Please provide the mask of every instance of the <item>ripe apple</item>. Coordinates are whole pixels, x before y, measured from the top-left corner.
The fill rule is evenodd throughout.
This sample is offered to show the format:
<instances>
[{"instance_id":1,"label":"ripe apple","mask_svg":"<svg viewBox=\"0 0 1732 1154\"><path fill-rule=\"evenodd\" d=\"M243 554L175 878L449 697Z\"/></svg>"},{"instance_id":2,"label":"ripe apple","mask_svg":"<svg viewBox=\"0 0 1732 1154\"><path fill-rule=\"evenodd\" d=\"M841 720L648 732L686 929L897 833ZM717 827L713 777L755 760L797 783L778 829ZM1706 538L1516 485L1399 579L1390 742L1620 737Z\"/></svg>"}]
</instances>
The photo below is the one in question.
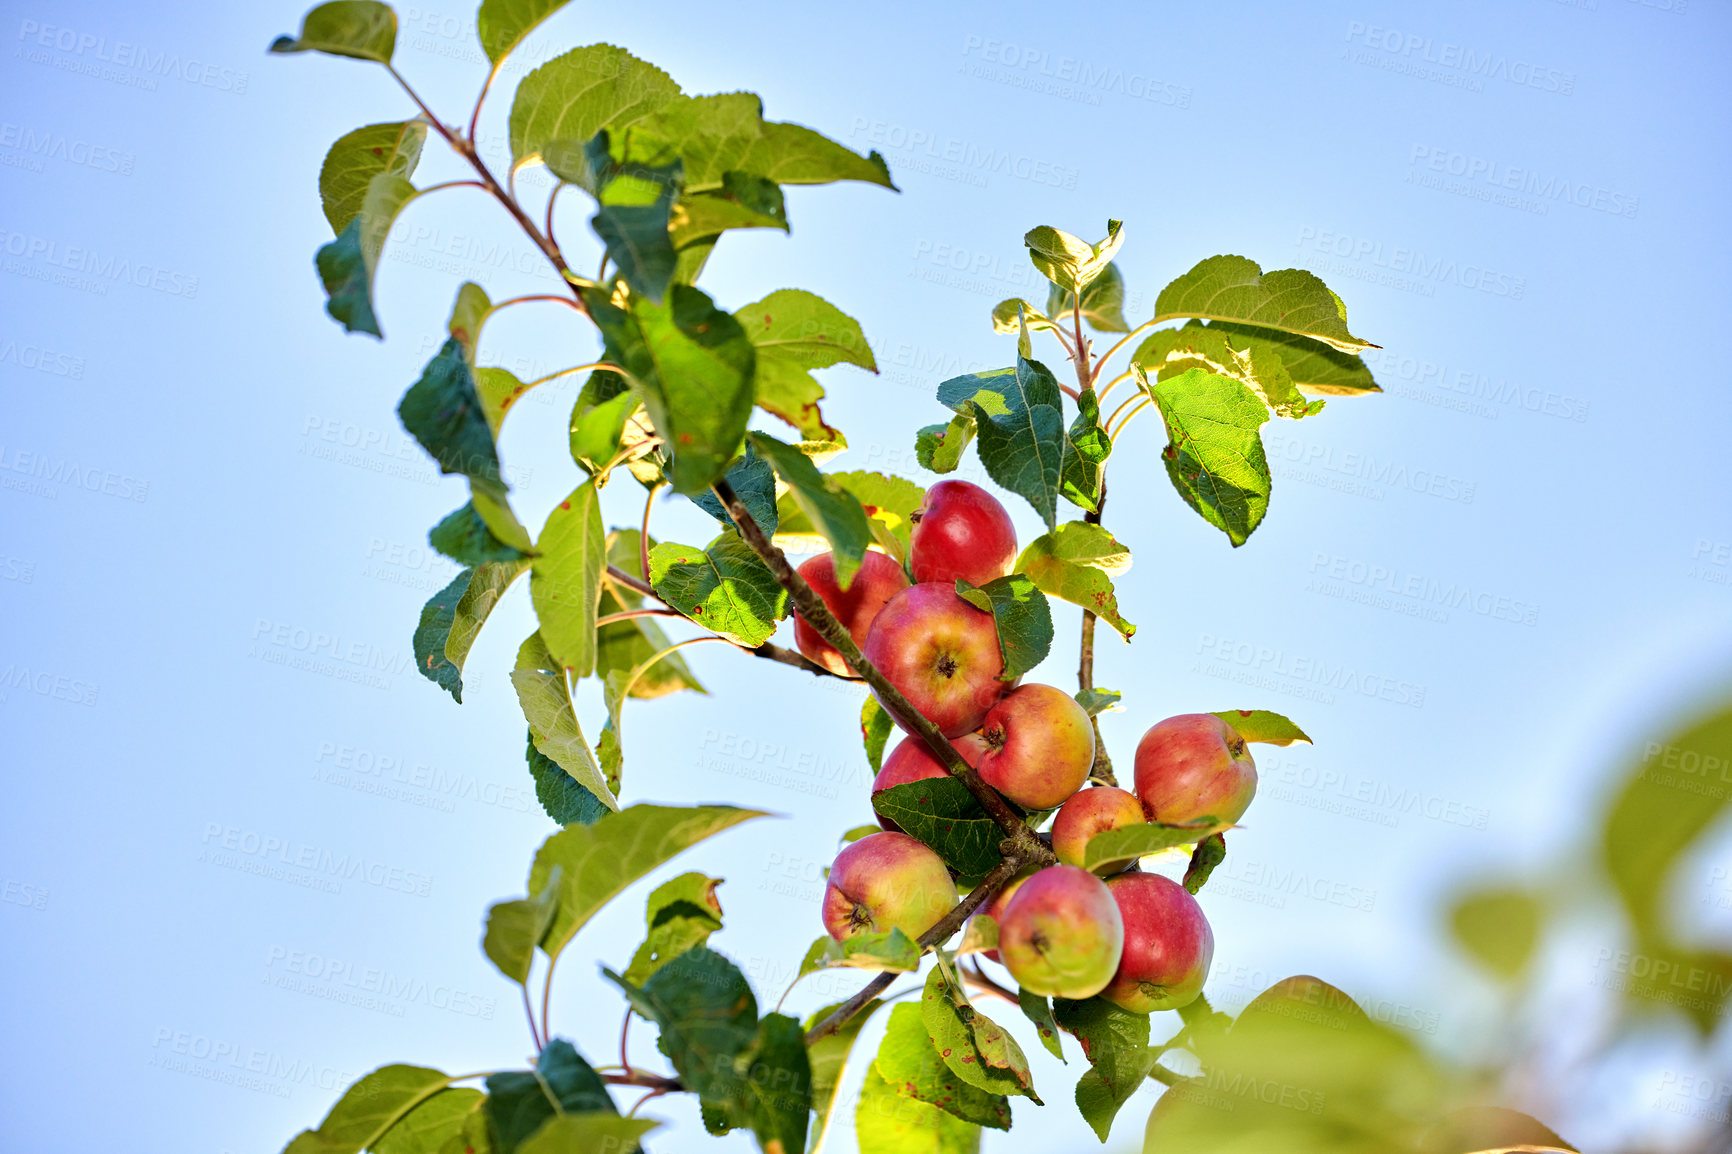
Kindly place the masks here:
<instances>
[{"instance_id":1,"label":"ripe apple","mask_svg":"<svg viewBox=\"0 0 1732 1154\"><path fill-rule=\"evenodd\" d=\"M1257 786L1256 768L1243 737L1226 722L1212 714L1188 714L1168 718L1151 727L1140 740L1135 755L1135 787L1149 821L1180 824L1208 816L1216 822L1199 836L1226 830L1238 821L1250 804Z\"/></svg>"},{"instance_id":2,"label":"ripe apple","mask_svg":"<svg viewBox=\"0 0 1732 1154\"><path fill-rule=\"evenodd\" d=\"M1000 920L999 951L1002 962L1019 984L1031 993L1077 999L1090 997L1107 987L1119 965L1125 937L1124 922L1118 906L1103 882L1088 871L1067 864L1042 869L1022 885L1008 903Z\"/></svg>"},{"instance_id":3,"label":"ripe apple","mask_svg":"<svg viewBox=\"0 0 1732 1154\"><path fill-rule=\"evenodd\" d=\"M928 489L924 503L913 515L914 528L911 533L910 568L916 582L952 583L959 578L978 586L1011 573L1017 553L1015 530L1005 507L984 488L962 480L944 480Z\"/></svg>"},{"instance_id":4,"label":"ripe apple","mask_svg":"<svg viewBox=\"0 0 1732 1154\"><path fill-rule=\"evenodd\" d=\"M1030 810L1050 809L1062 804L1084 785L1092 768L1095 750L1093 730L1086 710L1064 691L1050 685L1030 684L1013 690L992 706L983 720L981 734L988 748L977 765L983 779L1008 799Z\"/></svg>"},{"instance_id":5,"label":"ripe apple","mask_svg":"<svg viewBox=\"0 0 1732 1154\"><path fill-rule=\"evenodd\" d=\"M928 748L922 738L913 735L903 738L883 763L871 786L872 793L920 780L950 776L948 772ZM952 746L969 766L975 766L986 747L984 740L978 734L967 734L952 741ZM885 830L899 831L899 826L880 814L879 821Z\"/></svg>"},{"instance_id":6,"label":"ripe apple","mask_svg":"<svg viewBox=\"0 0 1732 1154\"><path fill-rule=\"evenodd\" d=\"M911 938L917 938L935 924L959 901L955 884L939 855L915 838L899 832L871 834L845 847L832 864L821 914L827 931L839 941L860 934L885 932L898 927Z\"/></svg>"},{"instance_id":7,"label":"ripe apple","mask_svg":"<svg viewBox=\"0 0 1732 1154\"><path fill-rule=\"evenodd\" d=\"M978 729L991 707L1014 685L1000 680L1003 664L994 617L959 597L950 584L922 582L897 592L877 615L867 635L863 655L947 737L954 738ZM907 730L907 723L890 710L892 717Z\"/></svg>"},{"instance_id":8,"label":"ripe apple","mask_svg":"<svg viewBox=\"0 0 1732 1154\"><path fill-rule=\"evenodd\" d=\"M1133 1014L1188 1006L1200 993L1208 973L1214 946L1212 931L1197 901L1182 885L1160 874L1124 873L1105 882L1119 909L1124 923L1124 946L1118 969L1101 996Z\"/></svg>"},{"instance_id":9,"label":"ripe apple","mask_svg":"<svg viewBox=\"0 0 1732 1154\"><path fill-rule=\"evenodd\" d=\"M975 916L984 915L993 919L995 923L1002 925L1005 910L1011 898L1022 885L1038 871L1030 868L1013 879L991 899L978 909ZM981 951L983 956L995 962L1001 962L999 951L995 948Z\"/></svg>"},{"instance_id":10,"label":"ripe apple","mask_svg":"<svg viewBox=\"0 0 1732 1154\"><path fill-rule=\"evenodd\" d=\"M1081 790L1064 803L1055 817L1051 831L1053 851L1062 863L1083 867L1087 843L1096 835L1117 828L1144 823L1146 819L1139 799L1128 791L1111 787L1096 787ZM1103 876L1122 870L1129 862L1122 861L1100 867L1097 872Z\"/></svg>"},{"instance_id":11,"label":"ripe apple","mask_svg":"<svg viewBox=\"0 0 1732 1154\"><path fill-rule=\"evenodd\" d=\"M885 553L868 549L846 592L836 582L833 555L828 552L812 557L799 567L798 572L820 596L830 610L847 629L857 645L863 645L873 620L893 595L910 584L901 567ZM795 611L794 630L796 646L804 656L839 676L855 677L838 651Z\"/></svg>"}]
</instances>

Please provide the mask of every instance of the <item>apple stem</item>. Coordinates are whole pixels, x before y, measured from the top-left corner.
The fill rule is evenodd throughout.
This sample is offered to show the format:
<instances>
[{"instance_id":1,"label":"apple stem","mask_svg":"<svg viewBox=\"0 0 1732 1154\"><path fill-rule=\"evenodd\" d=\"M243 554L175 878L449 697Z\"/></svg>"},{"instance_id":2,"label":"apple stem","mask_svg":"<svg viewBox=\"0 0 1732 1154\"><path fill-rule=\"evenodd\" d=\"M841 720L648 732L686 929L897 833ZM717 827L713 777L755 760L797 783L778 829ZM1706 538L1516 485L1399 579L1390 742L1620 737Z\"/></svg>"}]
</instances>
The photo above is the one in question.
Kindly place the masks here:
<instances>
[{"instance_id":1,"label":"apple stem","mask_svg":"<svg viewBox=\"0 0 1732 1154\"><path fill-rule=\"evenodd\" d=\"M1094 691L1093 672L1095 649L1096 614L1084 608L1082 616L1078 675L1079 690L1084 696ZM1090 777L1104 784L1116 787L1118 783L1099 725L1098 713L1090 711L1090 721L1095 740L1095 755ZM1106 497L1106 483L1103 471L1096 510L1085 512L1085 523L1100 525Z\"/></svg>"},{"instance_id":2,"label":"apple stem","mask_svg":"<svg viewBox=\"0 0 1732 1154\"><path fill-rule=\"evenodd\" d=\"M961 780L1027 861L1057 861L1019 814L963 760L937 726L928 719L874 666L866 661L849 632L831 612L821 596L795 571L783 552L768 539L724 477L716 482L713 489L730 513L742 537L766 565L782 587L788 591L801 618L811 625L867 683L883 708L902 725L921 738L948 772Z\"/></svg>"}]
</instances>

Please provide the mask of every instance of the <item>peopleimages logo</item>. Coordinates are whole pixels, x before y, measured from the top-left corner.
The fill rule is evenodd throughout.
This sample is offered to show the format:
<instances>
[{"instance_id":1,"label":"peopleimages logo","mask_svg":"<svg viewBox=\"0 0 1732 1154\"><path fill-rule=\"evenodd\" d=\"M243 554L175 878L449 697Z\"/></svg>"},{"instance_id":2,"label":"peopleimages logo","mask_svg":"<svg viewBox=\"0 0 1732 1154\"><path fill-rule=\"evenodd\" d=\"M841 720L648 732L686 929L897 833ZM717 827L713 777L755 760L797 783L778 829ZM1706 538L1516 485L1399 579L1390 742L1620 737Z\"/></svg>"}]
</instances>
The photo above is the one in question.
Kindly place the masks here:
<instances>
[{"instance_id":1,"label":"peopleimages logo","mask_svg":"<svg viewBox=\"0 0 1732 1154\"><path fill-rule=\"evenodd\" d=\"M56 269L96 278L93 287L105 295L106 287L102 282L123 283L188 299L197 298L200 278L147 262L134 261L111 252L106 255L94 249L73 245L64 245L53 239L0 229L0 253L25 261L38 262ZM9 262L6 271L30 276L30 267ZM84 285L68 285L90 291ZM45 275L36 279L53 279Z\"/></svg>"},{"instance_id":2,"label":"peopleimages logo","mask_svg":"<svg viewBox=\"0 0 1732 1154\"><path fill-rule=\"evenodd\" d=\"M1438 256L1428 257L1420 250L1396 246L1386 251L1382 241L1302 225L1296 245L1342 261L1351 261L1414 279L1420 287L1429 290L1431 283L1445 283L1513 300L1522 299L1525 293L1525 277L1499 271L1476 264L1463 264L1453 259ZM1346 270L1346 265L1335 265L1334 270ZM1391 287L1408 287L1400 282Z\"/></svg>"},{"instance_id":3,"label":"peopleimages logo","mask_svg":"<svg viewBox=\"0 0 1732 1154\"><path fill-rule=\"evenodd\" d=\"M189 84L240 94L246 93L249 73L208 63L165 50L153 51L150 47L123 41L109 42L108 37L27 19L21 21L17 39L22 45L16 54L23 56L28 49L50 49L72 57L55 60L40 52L29 53L32 61L122 82L154 92L157 86L154 78L177 78ZM131 77L98 66L104 64L145 74Z\"/></svg>"},{"instance_id":4,"label":"peopleimages logo","mask_svg":"<svg viewBox=\"0 0 1732 1154\"><path fill-rule=\"evenodd\" d=\"M1423 144L1414 144L1410 156L1408 181L1412 182L1417 171L1437 173L1460 178L1469 185L1483 184L1494 190L1505 190L1537 198L1539 215L1545 215L1546 202L1565 202L1581 208L1632 219L1637 215L1641 198L1628 193L1537 171L1524 166L1511 166L1499 161Z\"/></svg>"},{"instance_id":5,"label":"peopleimages logo","mask_svg":"<svg viewBox=\"0 0 1732 1154\"><path fill-rule=\"evenodd\" d=\"M1404 70L1425 79L1445 79L1477 92L1483 90L1483 81L1498 80L1559 95L1573 94L1575 73L1516 59L1491 51L1482 52L1464 45L1358 21L1349 21L1346 40L1384 55L1361 57L1359 62L1399 72Z\"/></svg>"}]
</instances>

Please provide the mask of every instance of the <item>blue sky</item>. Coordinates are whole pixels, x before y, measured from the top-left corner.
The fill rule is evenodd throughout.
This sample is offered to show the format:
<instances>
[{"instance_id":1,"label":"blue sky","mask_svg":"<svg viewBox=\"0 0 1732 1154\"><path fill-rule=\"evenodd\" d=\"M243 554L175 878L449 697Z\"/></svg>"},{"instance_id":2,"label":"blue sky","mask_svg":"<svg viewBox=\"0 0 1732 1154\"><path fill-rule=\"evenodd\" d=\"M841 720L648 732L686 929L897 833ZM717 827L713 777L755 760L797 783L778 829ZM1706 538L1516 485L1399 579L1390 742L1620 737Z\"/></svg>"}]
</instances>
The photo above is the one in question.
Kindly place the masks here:
<instances>
[{"instance_id":1,"label":"blue sky","mask_svg":"<svg viewBox=\"0 0 1732 1154\"><path fill-rule=\"evenodd\" d=\"M1267 521L1239 551L1185 508L1162 475L1158 423L1143 420L1120 443L1106 521L1136 559L1118 590L1136 642L1103 641L1096 680L1126 695L1104 732L1123 762L1146 726L1172 713L1255 706L1289 713L1317 745L1259 752L1264 788L1203 900L1219 944L1210 997L1231 1008L1287 972L1317 972L1448 1046L1472 1035L1491 1003L1437 931L1436 904L1467 876L1545 868L1578 843L1616 770L1728 675L1732 590L1725 381L1712 341L1727 313L1728 18L1699 0L1044 6L753 7L749 20L681 0L656 7L570 5L534 36L486 105L483 150L501 159L510 88L527 68L574 45L609 40L665 68L690 92L756 90L768 113L884 153L902 193L859 185L790 191L791 236L732 234L704 283L729 308L789 285L816 291L861 321L882 371L828 370L826 411L854 446L837 464L915 476L912 430L944 416L931 394L939 379L1010 359L986 314L1004 296L1040 296L1019 238L1043 222L1092 238L1122 217L1132 316L1193 262L1221 251L1319 272L1345 300L1387 392L1265 431L1276 482ZM385 343L345 335L324 314L311 253L329 237L315 183L325 148L346 130L413 112L382 70L335 58L265 56L302 9L186 3L163 15L130 4L4 2L0 29L0 717L0 930L6 1048L0 1102L20 1149L271 1150L319 1116L345 1081L389 1060L486 1070L522 1061L527 1043L515 995L476 949L485 905L520 892L533 849L552 827L534 803L506 669L532 618L517 588L476 645L462 708L414 673L407 644L421 604L456 568L426 548L425 529L464 499L397 425L395 403L432 352L458 282L479 278L496 298L545 288L549 277L491 201L457 190L416 203L399 224L378 275ZM819 926L817 900L836 834L870 815L853 691L711 647L688 654L713 693L628 708L626 799L734 802L782 815L713 840L678 863L720 877L729 928L717 938L772 1004ZM585 931L555 990L554 1025L601 1061L612 1052L621 1007L594 967L628 961L650 883L631 890ZM483 72L467 8L402 8L396 63L448 121L465 117ZM564 448L572 381L524 400L501 442L523 519L534 527L580 478ZM524 306L489 324L480 357L530 378L591 359L598 343L569 310ZM1017 1130L984 1148L1083 1140L1063 1067L1035 1055L1051 1110L1017 1107ZM1568 1102L1599 1134L1671 1132L1676 1114ZM1558 989L1587 990L1608 932L1590 926L1553 964ZM654 512L658 537L702 542L711 523L672 500ZM1075 612L1058 611L1060 646L1035 677L1064 684L1074 669ZM1667 1058L1649 1055L1609 1092L1646 1103ZM623 479L605 493L610 523L635 523L643 492ZM587 255L582 198L561 198L560 236ZM1148 1091L1122 1114L1110 1148L1135 1149ZM681 1150L697 1140L695 1111L658 1101ZM788 1001L803 1013L849 988L813 979ZM421 176L446 180L459 169L430 143ZM69 1072L102 1066L99 1106ZM294 864L349 860L340 879ZM640 1025L633 1059L658 1061ZM1039 521L1013 504L1023 541Z\"/></svg>"}]
</instances>

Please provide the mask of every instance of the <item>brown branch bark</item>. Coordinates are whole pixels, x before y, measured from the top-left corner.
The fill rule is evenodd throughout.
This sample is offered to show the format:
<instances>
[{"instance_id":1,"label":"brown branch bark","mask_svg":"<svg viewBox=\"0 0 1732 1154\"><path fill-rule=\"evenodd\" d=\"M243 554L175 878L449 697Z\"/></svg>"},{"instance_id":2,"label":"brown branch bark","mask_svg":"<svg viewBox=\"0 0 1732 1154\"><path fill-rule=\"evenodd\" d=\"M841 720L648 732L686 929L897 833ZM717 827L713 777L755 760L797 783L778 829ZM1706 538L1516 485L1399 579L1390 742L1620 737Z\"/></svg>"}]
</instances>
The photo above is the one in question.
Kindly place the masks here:
<instances>
[{"instance_id":1,"label":"brown branch bark","mask_svg":"<svg viewBox=\"0 0 1732 1154\"><path fill-rule=\"evenodd\" d=\"M965 762L943 734L880 671L866 661L848 631L830 611L823 599L794 569L782 552L768 538L724 478L713 486L746 541L790 595L801 617L841 654L848 665L864 679L884 709L905 728L921 738L950 774L962 781L1006 835L1007 840L1035 860L1055 860L1020 815Z\"/></svg>"}]
</instances>

